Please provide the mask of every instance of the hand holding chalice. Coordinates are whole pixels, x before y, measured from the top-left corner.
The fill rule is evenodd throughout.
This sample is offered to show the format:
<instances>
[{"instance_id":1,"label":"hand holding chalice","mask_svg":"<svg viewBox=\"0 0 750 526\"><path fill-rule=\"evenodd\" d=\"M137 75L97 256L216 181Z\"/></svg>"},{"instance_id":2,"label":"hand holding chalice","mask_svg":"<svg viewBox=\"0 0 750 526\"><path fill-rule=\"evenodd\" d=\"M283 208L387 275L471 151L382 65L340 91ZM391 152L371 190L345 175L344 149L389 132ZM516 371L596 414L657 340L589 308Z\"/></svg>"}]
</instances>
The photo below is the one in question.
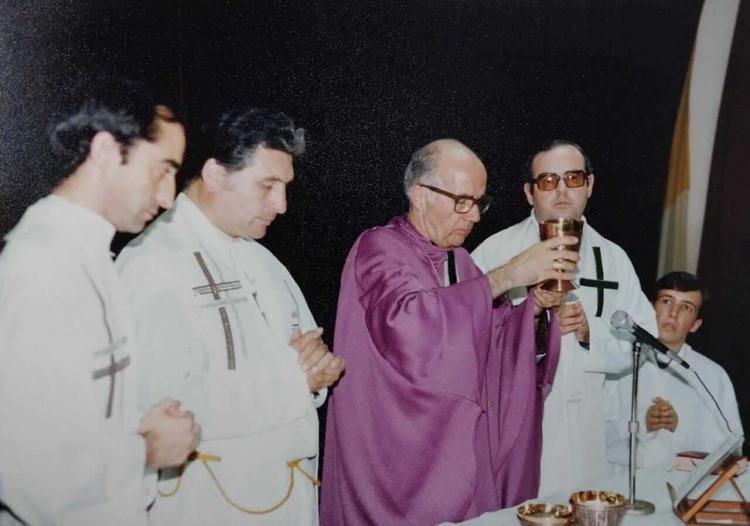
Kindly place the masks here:
<instances>
[{"instance_id":1,"label":"hand holding chalice","mask_svg":"<svg viewBox=\"0 0 750 526\"><path fill-rule=\"evenodd\" d=\"M540 237L542 241L554 238L568 236L572 235L578 237L578 242L573 245L559 245L558 250L562 250L566 249L578 252L580 245L580 239L583 228L583 221L575 219L558 218L558 219L547 220L540 224ZM558 279L552 279L545 282L541 287L545 290L563 292L575 289L577 286L568 280ZM562 273L562 268L558 270Z\"/></svg>"}]
</instances>

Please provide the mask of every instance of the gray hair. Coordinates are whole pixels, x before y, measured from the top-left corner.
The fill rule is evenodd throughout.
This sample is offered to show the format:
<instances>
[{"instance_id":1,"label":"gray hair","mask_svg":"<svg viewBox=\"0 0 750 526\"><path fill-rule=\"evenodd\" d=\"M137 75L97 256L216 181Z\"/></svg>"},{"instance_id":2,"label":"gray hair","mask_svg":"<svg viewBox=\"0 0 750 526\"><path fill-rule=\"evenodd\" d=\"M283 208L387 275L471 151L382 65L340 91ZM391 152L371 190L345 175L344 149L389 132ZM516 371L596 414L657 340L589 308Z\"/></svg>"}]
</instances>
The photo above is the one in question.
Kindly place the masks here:
<instances>
[{"instance_id":1,"label":"gray hair","mask_svg":"<svg viewBox=\"0 0 750 526\"><path fill-rule=\"evenodd\" d=\"M437 171L437 156L439 149L433 142L420 148L413 153L404 173L404 191L409 198L409 189L420 180L425 179L429 179L435 176Z\"/></svg>"},{"instance_id":2,"label":"gray hair","mask_svg":"<svg viewBox=\"0 0 750 526\"><path fill-rule=\"evenodd\" d=\"M293 156L301 155L305 149L304 129L296 127L294 123L287 115L278 111L260 108L242 109L227 112L223 114L209 138L213 142L211 155L220 163L227 167L232 171L242 169L246 163L253 155L259 146L282 151Z\"/></svg>"},{"instance_id":3,"label":"gray hair","mask_svg":"<svg viewBox=\"0 0 750 526\"><path fill-rule=\"evenodd\" d=\"M242 107L223 113L203 125L198 136L194 137L183 164L183 173L190 174L189 184L200 177L201 169L207 159L213 158L230 172L241 170L246 166L260 146L284 152L296 157L303 154L305 150L305 129L296 126L290 117L279 111L261 108L246 108Z\"/></svg>"}]
</instances>

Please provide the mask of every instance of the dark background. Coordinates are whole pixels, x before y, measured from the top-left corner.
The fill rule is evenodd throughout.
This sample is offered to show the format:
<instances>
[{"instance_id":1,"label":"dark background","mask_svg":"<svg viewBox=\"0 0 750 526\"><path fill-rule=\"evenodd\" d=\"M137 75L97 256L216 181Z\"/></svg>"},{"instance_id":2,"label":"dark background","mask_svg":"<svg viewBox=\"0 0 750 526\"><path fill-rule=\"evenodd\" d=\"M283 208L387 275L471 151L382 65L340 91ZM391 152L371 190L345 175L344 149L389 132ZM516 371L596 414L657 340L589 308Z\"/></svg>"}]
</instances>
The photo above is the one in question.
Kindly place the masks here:
<instances>
[{"instance_id":1,"label":"dark background","mask_svg":"<svg viewBox=\"0 0 750 526\"><path fill-rule=\"evenodd\" d=\"M272 226L264 243L286 264L306 294L312 310L331 341L340 273L349 247L363 230L406 210L400 177L412 151L437 137L455 137L476 151L489 169L489 189L497 201L466 243L470 250L490 234L525 218L529 213L521 188L523 166L533 144L549 138L568 138L584 146L594 163L597 184L586 217L600 232L627 250L648 294L655 279L661 214L672 134L680 94L702 6L701 0L544 0L424 0L370 2L307 0L236 2L53 2L4 2L0 28L0 231L5 234L20 217L25 207L48 191L40 174L52 169L44 133L49 115L78 74L102 71L145 80L180 108L189 126L205 115L237 103L283 109L308 130L308 153L296 163L296 179L290 190L290 210ZM731 369L746 422L750 416L750 388L742 385L745 357L705 337L700 348ZM733 277L721 274L717 287Z\"/></svg>"}]
</instances>

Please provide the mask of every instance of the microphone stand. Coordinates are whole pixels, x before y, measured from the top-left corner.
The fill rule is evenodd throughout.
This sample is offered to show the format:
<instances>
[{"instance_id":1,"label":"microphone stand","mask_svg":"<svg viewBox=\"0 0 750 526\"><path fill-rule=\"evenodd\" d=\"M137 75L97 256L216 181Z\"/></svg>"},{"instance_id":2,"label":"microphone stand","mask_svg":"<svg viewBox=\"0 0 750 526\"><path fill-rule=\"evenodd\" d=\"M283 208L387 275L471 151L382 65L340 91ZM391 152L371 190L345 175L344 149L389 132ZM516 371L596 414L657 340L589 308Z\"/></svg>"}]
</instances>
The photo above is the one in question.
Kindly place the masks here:
<instances>
[{"instance_id":1,"label":"microphone stand","mask_svg":"<svg viewBox=\"0 0 750 526\"><path fill-rule=\"evenodd\" d=\"M636 412L637 401L639 366L642 342L636 341L632 345L633 353L632 388L631 397L631 416L628 427L629 433L629 497L626 503L626 513L633 515L649 515L654 513L655 507L651 502L643 500L637 500L635 497L636 475L635 477L636 465L636 442L639 425Z\"/></svg>"}]
</instances>

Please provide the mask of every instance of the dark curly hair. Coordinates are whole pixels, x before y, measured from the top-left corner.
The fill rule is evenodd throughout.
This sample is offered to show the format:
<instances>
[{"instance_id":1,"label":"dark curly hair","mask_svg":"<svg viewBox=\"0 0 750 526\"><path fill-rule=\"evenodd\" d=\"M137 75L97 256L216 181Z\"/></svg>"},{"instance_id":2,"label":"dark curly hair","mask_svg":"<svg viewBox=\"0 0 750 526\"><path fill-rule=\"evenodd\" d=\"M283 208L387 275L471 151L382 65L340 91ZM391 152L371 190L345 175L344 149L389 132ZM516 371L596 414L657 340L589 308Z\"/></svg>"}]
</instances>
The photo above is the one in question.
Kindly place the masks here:
<instances>
[{"instance_id":1,"label":"dark curly hair","mask_svg":"<svg viewBox=\"0 0 750 526\"><path fill-rule=\"evenodd\" d=\"M305 148L305 130L296 126L292 119L282 112L263 108L242 108L223 112L217 118L202 125L198 136L193 138L189 148L184 171L191 181L198 179L202 167L206 160L213 158L230 172L240 170L245 166L259 146L285 152L293 156L303 155Z\"/></svg>"},{"instance_id":2,"label":"dark curly hair","mask_svg":"<svg viewBox=\"0 0 750 526\"><path fill-rule=\"evenodd\" d=\"M157 114L162 119L176 121L171 113L158 112L156 100L146 87L137 82L115 77L104 77L94 85L74 87L69 96L70 101L62 104L63 108L55 114L49 127L49 137L54 155L61 169L60 176L64 178L76 169L88 156L93 138L96 134L103 131L111 134L122 147L123 153L138 139L153 141L155 137L155 122Z\"/></svg>"}]
</instances>

